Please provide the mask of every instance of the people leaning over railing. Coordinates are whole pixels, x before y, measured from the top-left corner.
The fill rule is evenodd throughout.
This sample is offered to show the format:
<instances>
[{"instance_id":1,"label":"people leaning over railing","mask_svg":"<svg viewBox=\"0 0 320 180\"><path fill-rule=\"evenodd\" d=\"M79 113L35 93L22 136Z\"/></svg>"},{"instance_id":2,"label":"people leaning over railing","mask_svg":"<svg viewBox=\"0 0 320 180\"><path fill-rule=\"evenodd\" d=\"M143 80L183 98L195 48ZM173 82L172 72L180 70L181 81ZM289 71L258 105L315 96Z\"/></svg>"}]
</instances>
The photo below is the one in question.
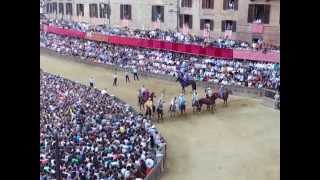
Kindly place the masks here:
<instances>
[{"instance_id":1,"label":"people leaning over railing","mask_svg":"<svg viewBox=\"0 0 320 180\"><path fill-rule=\"evenodd\" d=\"M173 42L188 44L206 45L216 47L225 48L255 50L267 52L267 51L271 51L280 52L280 47L263 42L261 39L256 42L250 43L243 41L229 39L220 37L217 39L210 38L206 38L199 36L188 34L182 34L184 33L168 30L166 31L157 29L153 30L147 30L135 29L112 27L108 27L105 25L98 25L94 26L87 23L81 22L68 21L55 19L48 19L46 24L67 29L73 29L84 32L96 32L101 33L105 35L114 35L130 37L149 39L155 39Z\"/></svg>"},{"instance_id":2,"label":"people leaning over railing","mask_svg":"<svg viewBox=\"0 0 320 180\"><path fill-rule=\"evenodd\" d=\"M129 106L103 91L86 86L40 70L40 179L137 179L142 179L156 166L158 153L165 145L165 141L149 120L140 115L136 114ZM57 173L57 166L60 166L61 173Z\"/></svg>"},{"instance_id":3,"label":"people leaning over railing","mask_svg":"<svg viewBox=\"0 0 320 180\"><path fill-rule=\"evenodd\" d=\"M112 45L106 43L67 37L48 33L41 33L40 40L45 47L61 54L76 56L102 63L116 65L122 68L131 69L137 69L141 72L151 72L157 74L176 76L180 72L185 71L196 80L203 81L213 82L217 84L230 85L277 90L280 86L280 64L255 62L240 60L226 60L214 58L208 58L197 56L172 52L129 47Z\"/></svg>"}]
</instances>

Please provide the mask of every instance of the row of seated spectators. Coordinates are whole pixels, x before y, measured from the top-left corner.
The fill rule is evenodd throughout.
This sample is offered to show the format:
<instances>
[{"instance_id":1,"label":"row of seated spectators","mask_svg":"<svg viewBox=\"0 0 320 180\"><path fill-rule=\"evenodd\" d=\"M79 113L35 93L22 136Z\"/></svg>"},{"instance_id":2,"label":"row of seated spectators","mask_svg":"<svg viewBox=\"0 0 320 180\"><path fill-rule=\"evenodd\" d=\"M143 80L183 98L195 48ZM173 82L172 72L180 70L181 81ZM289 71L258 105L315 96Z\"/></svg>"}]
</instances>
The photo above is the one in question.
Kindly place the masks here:
<instances>
[{"instance_id":1,"label":"row of seated spectators","mask_svg":"<svg viewBox=\"0 0 320 180\"><path fill-rule=\"evenodd\" d=\"M139 71L165 75L176 76L181 71L185 71L196 80L213 82L217 84L231 85L240 86L271 89L274 90L278 90L280 86L280 64L255 62L240 60L227 60L212 58L208 58L172 52L129 47L112 45L105 43L79 39L57 35L50 33L41 33L41 46L55 51L61 54L76 56L106 64L112 64L117 65L123 68L134 69L138 69Z\"/></svg>"},{"instance_id":2,"label":"row of seated spectators","mask_svg":"<svg viewBox=\"0 0 320 180\"><path fill-rule=\"evenodd\" d=\"M125 104L106 92L91 88L55 75L40 71L40 180L56 179L56 166L60 164L61 173L62 179L70 180L75 179L107 180L124 179L134 180L143 179L157 163L157 159L163 156L161 149L165 147L165 142L152 123L141 115L134 112L130 106ZM59 158L56 155L57 148L60 152Z\"/></svg>"},{"instance_id":3,"label":"row of seated spectators","mask_svg":"<svg viewBox=\"0 0 320 180\"><path fill-rule=\"evenodd\" d=\"M53 19L49 19L42 23L68 29L73 29L84 32L97 32L101 33L105 35L114 35L130 37L149 39L155 39L162 40L179 43L190 44L204 45L223 48L242 49L261 50L265 52L269 51L273 51L280 52L280 47L264 43L261 39L255 42L250 43L242 41L235 40L223 38L221 37L217 39L210 38L206 38L199 36L188 34L182 34L184 33L169 30L167 31L157 29L155 30L148 30L134 29L122 28L108 27L105 25L101 25L93 26L86 23L81 23L70 21L59 20Z\"/></svg>"}]
</instances>

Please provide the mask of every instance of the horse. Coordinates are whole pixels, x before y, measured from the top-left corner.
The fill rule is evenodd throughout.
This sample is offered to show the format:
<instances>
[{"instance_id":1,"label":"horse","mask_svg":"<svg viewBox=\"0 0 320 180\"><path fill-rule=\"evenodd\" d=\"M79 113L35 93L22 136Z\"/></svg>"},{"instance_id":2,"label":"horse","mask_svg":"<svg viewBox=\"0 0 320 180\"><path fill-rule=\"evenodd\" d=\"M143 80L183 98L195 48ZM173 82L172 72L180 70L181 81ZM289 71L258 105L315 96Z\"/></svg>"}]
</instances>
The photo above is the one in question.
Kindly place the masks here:
<instances>
[{"instance_id":1,"label":"horse","mask_svg":"<svg viewBox=\"0 0 320 180\"><path fill-rule=\"evenodd\" d=\"M200 113L202 106L203 105L205 105L203 104L207 105L207 109L210 110L214 111L216 110L215 107L216 103L215 105L215 100L216 100L215 96L212 96L208 98L206 97L207 98L202 98L198 100L198 110Z\"/></svg>"},{"instance_id":2,"label":"horse","mask_svg":"<svg viewBox=\"0 0 320 180\"><path fill-rule=\"evenodd\" d=\"M192 90L196 90L196 82L193 80L189 80L185 81L182 76L183 75L179 75L176 81L179 81L182 88L182 91L185 95L185 87L186 87L190 85L192 86Z\"/></svg>"},{"instance_id":3,"label":"horse","mask_svg":"<svg viewBox=\"0 0 320 180\"><path fill-rule=\"evenodd\" d=\"M222 97L220 93L216 92L213 93L214 98L217 99L219 98L223 100L224 101L224 105L227 106L228 104L228 100L229 94L232 94L232 91L228 89L225 89L222 93Z\"/></svg>"},{"instance_id":4,"label":"horse","mask_svg":"<svg viewBox=\"0 0 320 180\"><path fill-rule=\"evenodd\" d=\"M152 102L155 97L156 97L154 92L148 93L150 92L146 91L142 93L141 93L139 89L138 102L140 108L140 112L142 108L144 111L144 106L145 102L149 99L150 96L151 100ZM151 110L154 112L155 112L155 107Z\"/></svg>"}]
</instances>

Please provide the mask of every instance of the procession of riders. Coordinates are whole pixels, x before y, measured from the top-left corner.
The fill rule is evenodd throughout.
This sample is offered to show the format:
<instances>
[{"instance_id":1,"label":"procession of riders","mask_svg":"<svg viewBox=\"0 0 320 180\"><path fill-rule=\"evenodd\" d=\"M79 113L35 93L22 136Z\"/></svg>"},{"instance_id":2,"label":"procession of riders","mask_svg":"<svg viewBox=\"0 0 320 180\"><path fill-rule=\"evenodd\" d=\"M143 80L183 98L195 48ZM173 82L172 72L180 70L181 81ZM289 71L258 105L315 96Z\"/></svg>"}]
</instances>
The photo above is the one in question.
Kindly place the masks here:
<instances>
[{"instance_id":1,"label":"procession of riders","mask_svg":"<svg viewBox=\"0 0 320 180\"><path fill-rule=\"evenodd\" d=\"M151 119L155 119L154 118L157 113L157 121L163 120L164 106L165 101L164 100L164 93L163 91L155 103L156 94L143 86L138 90L138 103L141 111L142 109L145 113L145 115ZM222 85L218 91L219 92L214 92L210 87L205 89L205 97L199 99L197 91L195 90L192 91L192 104L193 112L201 112L202 106L206 104L207 110L215 111L215 100L218 98L222 98L227 106L227 100L228 96L231 92ZM169 116L172 117L176 115L178 110L181 115L185 114L186 108L186 99L184 93L181 94L172 98L170 102L169 112Z\"/></svg>"}]
</instances>

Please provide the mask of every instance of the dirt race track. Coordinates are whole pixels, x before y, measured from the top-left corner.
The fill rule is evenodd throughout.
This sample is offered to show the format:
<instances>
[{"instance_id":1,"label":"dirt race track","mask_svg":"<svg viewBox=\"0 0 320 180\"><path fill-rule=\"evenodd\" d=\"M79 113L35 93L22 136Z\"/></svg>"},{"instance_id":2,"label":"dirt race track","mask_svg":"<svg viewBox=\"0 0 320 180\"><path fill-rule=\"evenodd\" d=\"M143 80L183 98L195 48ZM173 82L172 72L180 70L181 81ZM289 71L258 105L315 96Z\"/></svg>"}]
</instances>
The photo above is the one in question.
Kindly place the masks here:
<instances>
[{"instance_id":1,"label":"dirt race track","mask_svg":"<svg viewBox=\"0 0 320 180\"><path fill-rule=\"evenodd\" d=\"M261 100L252 98L232 96L228 107L223 107L221 100L218 101L217 109L217 113L203 112L200 114L193 114L190 107L191 99L191 87L187 88L187 115L172 119L166 118L164 122L158 123L157 127L168 142L168 148L167 171L162 179L169 180L236 180L276 180L280 179L280 112L261 105ZM42 53L40 55L41 60L40 65L43 70L82 83L87 84L91 75L96 79L96 86L101 89L106 89L108 93L118 97L137 108L137 90L143 84L158 95L165 88L166 114L170 100L173 96L178 95L181 90L178 83L155 79L147 78L143 78L139 81L133 81L133 77L130 75L131 83L125 84L124 73L117 72L119 84L119 87L112 87L112 71L99 67L85 64ZM199 97L203 96L204 89L198 89Z\"/></svg>"}]
</instances>

